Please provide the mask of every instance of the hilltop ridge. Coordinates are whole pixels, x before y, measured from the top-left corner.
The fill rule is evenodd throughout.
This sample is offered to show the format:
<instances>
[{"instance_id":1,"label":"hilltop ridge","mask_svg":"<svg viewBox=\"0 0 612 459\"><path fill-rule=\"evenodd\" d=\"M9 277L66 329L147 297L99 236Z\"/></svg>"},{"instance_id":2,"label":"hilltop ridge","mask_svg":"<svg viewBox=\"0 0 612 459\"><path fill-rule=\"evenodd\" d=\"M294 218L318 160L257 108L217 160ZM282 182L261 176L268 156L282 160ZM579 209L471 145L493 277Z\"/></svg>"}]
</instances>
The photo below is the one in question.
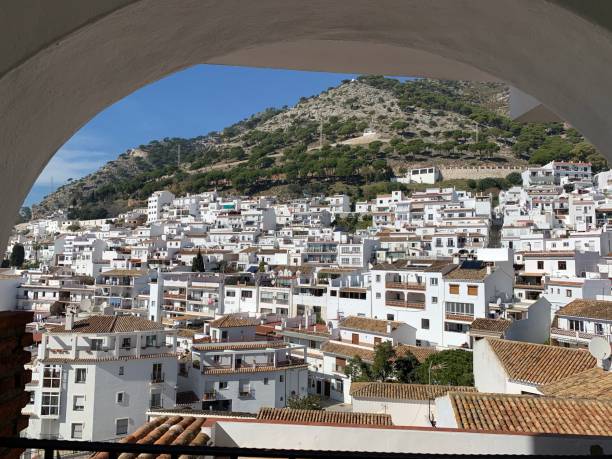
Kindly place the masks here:
<instances>
[{"instance_id":1,"label":"hilltop ridge","mask_svg":"<svg viewBox=\"0 0 612 459\"><path fill-rule=\"evenodd\" d=\"M166 188L179 195L204 191L213 188L251 194L266 192L290 196L331 191L346 192L357 198L367 196L367 190L414 166L428 164L450 165L507 164L524 164L538 154L543 158L553 150L562 151L560 156L574 157L576 146L584 144L584 139L574 130L557 123L543 124L518 124L507 118L508 87L497 83L454 82L425 79L404 81L376 76L364 76L354 80L348 80L315 96L300 99L293 107L270 108L217 132L189 139L165 138L128 150L93 173L64 185L33 207L34 216L48 215L59 209L68 209L72 218L104 218L141 205L153 191ZM594 150L580 151L588 156L597 154ZM365 130L376 134L363 137ZM177 165L180 146L181 163Z\"/></svg>"}]
</instances>

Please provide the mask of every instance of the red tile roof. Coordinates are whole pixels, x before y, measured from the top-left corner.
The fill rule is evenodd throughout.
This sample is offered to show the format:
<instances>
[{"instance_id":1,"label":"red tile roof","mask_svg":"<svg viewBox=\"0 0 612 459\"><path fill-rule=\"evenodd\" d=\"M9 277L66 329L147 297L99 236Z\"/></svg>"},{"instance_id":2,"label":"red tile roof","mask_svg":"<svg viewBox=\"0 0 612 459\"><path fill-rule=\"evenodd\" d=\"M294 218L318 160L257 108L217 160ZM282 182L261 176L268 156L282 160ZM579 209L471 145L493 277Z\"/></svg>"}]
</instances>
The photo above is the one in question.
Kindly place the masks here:
<instances>
[{"instance_id":1,"label":"red tile roof","mask_svg":"<svg viewBox=\"0 0 612 459\"><path fill-rule=\"evenodd\" d=\"M586 350L565 348L561 347L505 340L492 338L485 338L511 380L540 385L551 383L596 366L596 360Z\"/></svg>"},{"instance_id":2,"label":"red tile roof","mask_svg":"<svg viewBox=\"0 0 612 459\"><path fill-rule=\"evenodd\" d=\"M450 392L449 397L459 428L481 431L553 434L612 436L612 402L586 399L570 399L554 397L540 397L520 395L472 393L466 392Z\"/></svg>"}]
</instances>

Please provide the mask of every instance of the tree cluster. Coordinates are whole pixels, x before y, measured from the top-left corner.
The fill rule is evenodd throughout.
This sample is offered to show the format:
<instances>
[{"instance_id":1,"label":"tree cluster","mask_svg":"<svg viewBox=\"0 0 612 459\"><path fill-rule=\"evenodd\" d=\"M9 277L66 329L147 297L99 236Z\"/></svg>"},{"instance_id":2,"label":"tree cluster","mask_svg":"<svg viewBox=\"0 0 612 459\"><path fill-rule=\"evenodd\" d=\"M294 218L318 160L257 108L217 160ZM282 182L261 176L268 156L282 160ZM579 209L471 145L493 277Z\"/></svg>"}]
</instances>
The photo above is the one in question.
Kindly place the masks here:
<instances>
[{"instance_id":1,"label":"tree cluster","mask_svg":"<svg viewBox=\"0 0 612 459\"><path fill-rule=\"evenodd\" d=\"M390 342L384 342L375 347L374 359L372 363L365 362L358 356L351 358L345 368L345 374L350 377L352 381L371 381L424 384L459 385L470 386L474 384L473 373L472 353L462 350L447 350L435 353L430 356L421 363L409 352L398 355Z\"/></svg>"}]
</instances>

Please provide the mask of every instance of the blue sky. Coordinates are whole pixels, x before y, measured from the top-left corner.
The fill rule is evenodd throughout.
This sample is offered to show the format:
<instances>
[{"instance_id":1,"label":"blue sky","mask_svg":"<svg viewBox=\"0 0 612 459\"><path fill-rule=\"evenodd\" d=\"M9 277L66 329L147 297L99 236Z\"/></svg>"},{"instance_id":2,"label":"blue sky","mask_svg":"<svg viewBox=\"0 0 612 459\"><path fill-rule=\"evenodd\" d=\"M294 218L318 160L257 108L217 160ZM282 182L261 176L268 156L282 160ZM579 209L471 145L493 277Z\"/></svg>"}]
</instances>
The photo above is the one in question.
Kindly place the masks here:
<instances>
[{"instance_id":1,"label":"blue sky","mask_svg":"<svg viewBox=\"0 0 612 459\"><path fill-rule=\"evenodd\" d=\"M355 75L203 65L199 65L174 74L142 88L104 110L77 132L56 154L39 177L23 205L30 205L39 201L47 194L71 178L76 179L88 174L126 150L152 140L167 137L192 137L221 129L267 107L278 107L295 104L301 96L310 96Z\"/></svg>"}]
</instances>

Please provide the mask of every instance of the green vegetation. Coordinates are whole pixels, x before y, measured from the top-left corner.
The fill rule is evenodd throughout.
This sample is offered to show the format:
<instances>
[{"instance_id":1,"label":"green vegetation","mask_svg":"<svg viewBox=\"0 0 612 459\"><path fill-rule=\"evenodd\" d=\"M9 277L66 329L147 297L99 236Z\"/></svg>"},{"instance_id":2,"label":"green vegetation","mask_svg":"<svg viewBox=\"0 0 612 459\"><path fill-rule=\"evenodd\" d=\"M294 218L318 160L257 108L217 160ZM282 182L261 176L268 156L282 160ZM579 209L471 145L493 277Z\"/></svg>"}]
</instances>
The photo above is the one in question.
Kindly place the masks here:
<instances>
[{"instance_id":1,"label":"green vegetation","mask_svg":"<svg viewBox=\"0 0 612 459\"><path fill-rule=\"evenodd\" d=\"M462 350L447 350L432 354L421 365L413 354L407 353L398 357L388 341L375 346L374 360L372 364L366 363L358 356L349 359L345 368L345 374L350 377L352 381L374 381L407 383L474 386L473 373L472 353Z\"/></svg>"},{"instance_id":2,"label":"green vegetation","mask_svg":"<svg viewBox=\"0 0 612 459\"><path fill-rule=\"evenodd\" d=\"M192 260L192 264L191 271L194 272L204 272L205 270L205 266L202 254L200 249L198 249L198 253L197 254Z\"/></svg>"},{"instance_id":3,"label":"green vegetation","mask_svg":"<svg viewBox=\"0 0 612 459\"><path fill-rule=\"evenodd\" d=\"M415 370L413 374L414 382L422 384L429 384L429 369L431 365L431 383L434 384L460 386L474 386L473 371L473 353L466 351L457 349L455 350L445 350L431 355L420 365Z\"/></svg>"},{"instance_id":4,"label":"green vegetation","mask_svg":"<svg viewBox=\"0 0 612 459\"><path fill-rule=\"evenodd\" d=\"M15 267L20 267L23 265L25 257L25 250L22 244L17 243L13 245L11 253L9 260L10 266Z\"/></svg>"},{"instance_id":5,"label":"green vegetation","mask_svg":"<svg viewBox=\"0 0 612 459\"><path fill-rule=\"evenodd\" d=\"M319 397L314 395L306 395L301 397L296 395L287 398L287 407L292 409L313 410L322 410L321 401Z\"/></svg>"},{"instance_id":6,"label":"green vegetation","mask_svg":"<svg viewBox=\"0 0 612 459\"><path fill-rule=\"evenodd\" d=\"M394 111L388 116L380 115L374 120L368 106L357 97L330 102L339 108L350 109L349 115L323 117L322 125L317 114L289 112L287 108L269 109L224 129L191 139L165 138L140 145L136 153L126 152L89 177L62 186L54 196L61 196L60 202L43 201L50 208L69 207L68 217L74 219L91 219L106 218L130 207L140 206L153 191L167 189L178 195L215 189L250 194L264 193L274 189L290 197L307 196L323 193L345 192L355 200L371 199L377 194L399 189L410 192L424 187L391 183L392 168L408 169L410 163L438 161L474 164L480 161L507 163L509 154L533 164L543 164L554 158L593 162L595 172L607 167L605 160L576 130L557 123L518 123L501 114L500 105L504 89L498 84L439 81L423 79L403 82L379 76L363 76L358 79L362 84L392 93ZM384 127L389 137L389 142L374 141L366 145L343 145L338 142L357 136L370 124L370 120ZM469 183L473 190L505 189L518 181L516 175L505 179L486 179ZM339 226L357 227L359 222L339 222ZM451 129L442 119L455 119ZM313 98L303 98L298 108ZM325 140L320 144L320 128ZM329 98L332 89L324 92ZM285 116L282 124L275 122Z\"/></svg>"}]
</instances>

